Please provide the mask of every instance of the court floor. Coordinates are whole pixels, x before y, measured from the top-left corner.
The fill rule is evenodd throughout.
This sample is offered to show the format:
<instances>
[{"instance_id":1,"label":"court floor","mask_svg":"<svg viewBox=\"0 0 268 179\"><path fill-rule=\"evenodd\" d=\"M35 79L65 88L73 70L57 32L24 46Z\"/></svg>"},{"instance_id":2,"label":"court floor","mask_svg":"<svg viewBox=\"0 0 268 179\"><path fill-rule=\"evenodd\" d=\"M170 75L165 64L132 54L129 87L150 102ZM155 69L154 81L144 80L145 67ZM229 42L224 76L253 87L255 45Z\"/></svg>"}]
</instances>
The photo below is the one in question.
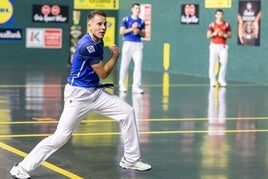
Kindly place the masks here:
<instances>
[{"instance_id":1,"label":"court floor","mask_svg":"<svg viewBox=\"0 0 268 179\"><path fill-rule=\"evenodd\" d=\"M268 84L262 84L246 83L234 81L228 81L228 86L224 88L220 87L210 88L208 79L197 77L156 72L143 72L143 87L145 91L143 95L131 93L131 89L125 94L118 93L118 85L111 92L125 100L135 108L143 156L143 160L152 164L152 171L142 172L121 169L118 164L122 156L122 147L120 137L120 129L117 123L107 117L94 113L90 113L77 129L69 142L53 155L41 166L31 173L32 178L41 179L59 179L70 178L77 179L81 178L90 179L191 179L261 179L268 178L268 122ZM5 69L0 69L0 179L10 179L9 170L15 163L20 161L40 140L54 132L63 107L63 91L66 79L67 69ZM107 81L111 82L117 77L115 72Z\"/></svg>"}]
</instances>

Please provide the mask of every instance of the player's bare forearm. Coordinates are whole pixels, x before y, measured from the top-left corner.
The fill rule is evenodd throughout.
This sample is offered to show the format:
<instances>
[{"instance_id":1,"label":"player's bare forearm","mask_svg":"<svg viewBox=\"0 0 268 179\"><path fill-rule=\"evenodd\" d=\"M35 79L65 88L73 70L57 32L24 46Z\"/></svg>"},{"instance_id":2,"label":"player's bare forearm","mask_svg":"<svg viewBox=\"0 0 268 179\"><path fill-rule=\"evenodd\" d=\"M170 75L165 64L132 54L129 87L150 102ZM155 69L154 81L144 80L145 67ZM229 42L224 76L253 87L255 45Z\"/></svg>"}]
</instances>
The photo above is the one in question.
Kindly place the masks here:
<instances>
[{"instance_id":1,"label":"player's bare forearm","mask_svg":"<svg viewBox=\"0 0 268 179\"><path fill-rule=\"evenodd\" d=\"M126 29L125 27L121 27L120 30L120 34L122 35L127 34L133 32L133 28L130 28Z\"/></svg>"},{"instance_id":2,"label":"player's bare forearm","mask_svg":"<svg viewBox=\"0 0 268 179\"><path fill-rule=\"evenodd\" d=\"M139 33L140 37L144 38L145 36L145 30L141 30Z\"/></svg>"},{"instance_id":3,"label":"player's bare forearm","mask_svg":"<svg viewBox=\"0 0 268 179\"><path fill-rule=\"evenodd\" d=\"M116 63L118 59L120 54L119 49L116 45L112 45L110 48L110 49L112 53L112 57L108 60L106 64L104 64L101 60L99 63L92 65L93 70L94 70L101 79L103 79L107 78L110 74Z\"/></svg>"},{"instance_id":4,"label":"player's bare forearm","mask_svg":"<svg viewBox=\"0 0 268 179\"><path fill-rule=\"evenodd\" d=\"M207 31L207 38L212 38L214 36L212 32L211 31Z\"/></svg>"},{"instance_id":5,"label":"player's bare forearm","mask_svg":"<svg viewBox=\"0 0 268 179\"><path fill-rule=\"evenodd\" d=\"M112 56L104 66L105 72L106 72L104 78L108 77L115 65L118 59L120 54L118 46L117 47L114 43L114 45L112 45L109 47L112 53Z\"/></svg>"},{"instance_id":6,"label":"player's bare forearm","mask_svg":"<svg viewBox=\"0 0 268 179\"><path fill-rule=\"evenodd\" d=\"M102 75L101 79L104 79L108 77L113 69L116 63L117 59L113 58L111 58L104 66L105 72L103 76Z\"/></svg>"},{"instance_id":7,"label":"player's bare forearm","mask_svg":"<svg viewBox=\"0 0 268 179\"><path fill-rule=\"evenodd\" d=\"M226 34L226 38L231 38L232 36L232 32L230 31L229 30Z\"/></svg>"},{"instance_id":8,"label":"player's bare forearm","mask_svg":"<svg viewBox=\"0 0 268 179\"><path fill-rule=\"evenodd\" d=\"M112 57L106 64L102 64L104 63L101 61L99 63L92 65L93 70L96 72L99 77L99 78L103 79L107 78L110 74L116 63L117 59Z\"/></svg>"}]
</instances>

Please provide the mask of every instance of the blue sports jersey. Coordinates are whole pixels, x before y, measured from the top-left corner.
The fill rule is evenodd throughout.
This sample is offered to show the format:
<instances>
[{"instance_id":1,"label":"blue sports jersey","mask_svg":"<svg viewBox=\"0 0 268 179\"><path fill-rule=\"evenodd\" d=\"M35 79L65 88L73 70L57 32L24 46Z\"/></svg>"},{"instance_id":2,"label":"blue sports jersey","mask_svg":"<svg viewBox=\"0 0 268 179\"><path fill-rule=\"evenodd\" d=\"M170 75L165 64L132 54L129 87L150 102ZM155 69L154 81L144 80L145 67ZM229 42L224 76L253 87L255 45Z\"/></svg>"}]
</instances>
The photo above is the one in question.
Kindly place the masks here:
<instances>
[{"instance_id":1,"label":"blue sports jersey","mask_svg":"<svg viewBox=\"0 0 268 179\"><path fill-rule=\"evenodd\" d=\"M144 30L145 28L145 24L143 20L139 18L135 19L134 19L130 16L126 16L128 17L124 17L122 22L122 26L126 28L127 29L132 28L132 24L136 22L138 23L138 27L140 30ZM123 39L124 41L141 42L141 38L139 34L135 34L132 32L130 33L128 33L123 35Z\"/></svg>"},{"instance_id":2,"label":"blue sports jersey","mask_svg":"<svg viewBox=\"0 0 268 179\"><path fill-rule=\"evenodd\" d=\"M92 69L91 65L97 63L101 60L103 60L103 47L104 45L102 40L98 43L94 42L91 38L89 34L85 34L78 42L76 46L76 50L73 57L70 75L68 76L67 81L70 85L89 88L90 87L97 87L99 84L100 79L93 69Z\"/></svg>"}]
</instances>

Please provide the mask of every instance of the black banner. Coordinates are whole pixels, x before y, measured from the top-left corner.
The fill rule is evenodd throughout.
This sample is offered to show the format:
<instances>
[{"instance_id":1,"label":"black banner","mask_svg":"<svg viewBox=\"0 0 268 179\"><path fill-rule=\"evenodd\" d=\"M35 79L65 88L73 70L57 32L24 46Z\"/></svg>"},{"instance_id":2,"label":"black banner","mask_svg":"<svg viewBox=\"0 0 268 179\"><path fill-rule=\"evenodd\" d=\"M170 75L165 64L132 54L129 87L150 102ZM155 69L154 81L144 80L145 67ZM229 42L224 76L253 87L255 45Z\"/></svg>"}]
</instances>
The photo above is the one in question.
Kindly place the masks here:
<instances>
[{"instance_id":1,"label":"black banner","mask_svg":"<svg viewBox=\"0 0 268 179\"><path fill-rule=\"evenodd\" d=\"M259 46L260 44L260 25L261 11L260 2L259 0L255 0L249 1L241 0L239 1L238 18L238 44L241 45Z\"/></svg>"},{"instance_id":2,"label":"black banner","mask_svg":"<svg viewBox=\"0 0 268 179\"><path fill-rule=\"evenodd\" d=\"M181 7L181 24L198 24L199 22L199 5L197 4L183 4Z\"/></svg>"},{"instance_id":3,"label":"black banner","mask_svg":"<svg viewBox=\"0 0 268 179\"><path fill-rule=\"evenodd\" d=\"M67 23L68 21L68 6L53 5L49 5L45 4L46 5L33 5L33 18L32 16L33 22L56 23Z\"/></svg>"},{"instance_id":4,"label":"black banner","mask_svg":"<svg viewBox=\"0 0 268 179\"><path fill-rule=\"evenodd\" d=\"M0 28L0 41L4 41L15 42L22 41L22 28Z\"/></svg>"}]
</instances>

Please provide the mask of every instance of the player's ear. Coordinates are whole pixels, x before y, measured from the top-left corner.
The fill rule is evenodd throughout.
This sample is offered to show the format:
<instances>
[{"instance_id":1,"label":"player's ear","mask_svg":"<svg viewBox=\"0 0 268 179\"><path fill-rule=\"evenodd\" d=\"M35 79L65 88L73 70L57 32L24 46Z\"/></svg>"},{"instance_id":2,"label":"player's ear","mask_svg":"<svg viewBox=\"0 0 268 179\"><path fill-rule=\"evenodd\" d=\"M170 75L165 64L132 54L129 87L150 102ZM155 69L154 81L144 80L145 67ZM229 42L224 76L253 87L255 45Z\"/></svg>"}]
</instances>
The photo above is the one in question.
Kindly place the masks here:
<instances>
[{"instance_id":1,"label":"player's ear","mask_svg":"<svg viewBox=\"0 0 268 179\"><path fill-rule=\"evenodd\" d=\"M91 26L92 26L90 22L89 21L87 25L89 30L91 31Z\"/></svg>"}]
</instances>

